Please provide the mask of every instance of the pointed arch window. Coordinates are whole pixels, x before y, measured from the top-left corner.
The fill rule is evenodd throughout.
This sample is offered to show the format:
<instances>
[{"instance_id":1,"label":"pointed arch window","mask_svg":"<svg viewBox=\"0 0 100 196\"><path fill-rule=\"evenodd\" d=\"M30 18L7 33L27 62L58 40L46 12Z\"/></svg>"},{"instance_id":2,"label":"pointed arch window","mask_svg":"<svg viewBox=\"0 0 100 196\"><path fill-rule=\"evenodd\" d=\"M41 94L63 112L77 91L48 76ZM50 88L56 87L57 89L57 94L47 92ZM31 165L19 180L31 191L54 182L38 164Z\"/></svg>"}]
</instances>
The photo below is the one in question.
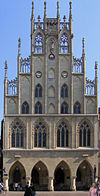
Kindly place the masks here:
<instances>
[{"instance_id":1,"label":"pointed arch window","mask_svg":"<svg viewBox=\"0 0 100 196\"><path fill-rule=\"evenodd\" d=\"M63 122L58 126L57 131L57 147L68 147L69 145L69 139L68 128L66 124L64 123L66 122Z\"/></svg>"},{"instance_id":2,"label":"pointed arch window","mask_svg":"<svg viewBox=\"0 0 100 196\"><path fill-rule=\"evenodd\" d=\"M38 101L35 105L35 114L42 114L42 104L39 102Z\"/></svg>"},{"instance_id":3,"label":"pointed arch window","mask_svg":"<svg viewBox=\"0 0 100 196\"><path fill-rule=\"evenodd\" d=\"M20 122L16 121L12 124L11 129L11 147L20 148L18 147L23 148L25 144L24 142L24 139L25 131L23 126Z\"/></svg>"},{"instance_id":4,"label":"pointed arch window","mask_svg":"<svg viewBox=\"0 0 100 196\"><path fill-rule=\"evenodd\" d=\"M47 145L47 129L45 125L41 122L39 122L39 123L35 125L35 129L33 130L35 130L34 141L34 147L40 147L38 148L42 147L46 147Z\"/></svg>"},{"instance_id":5,"label":"pointed arch window","mask_svg":"<svg viewBox=\"0 0 100 196\"><path fill-rule=\"evenodd\" d=\"M80 110L81 112L81 107L79 102L76 102L74 105L74 114L80 114L81 113Z\"/></svg>"},{"instance_id":6,"label":"pointed arch window","mask_svg":"<svg viewBox=\"0 0 100 196\"><path fill-rule=\"evenodd\" d=\"M80 146L86 147L90 147L91 145L91 133L90 128L86 121L84 121L80 127L79 132L79 146L82 147Z\"/></svg>"},{"instance_id":7,"label":"pointed arch window","mask_svg":"<svg viewBox=\"0 0 100 196\"><path fill-rule=\"evenodd\" d=\"M62 88L61 89L61 97L63 98L68 97L68 88L66 84L63 84Z\"/></svg>"},{"instance_id":8,"label":"pointed arch window","mask_svg":"<svg viewBox=\"0 0 100 196\"><path fill-rule=\"evenodd\" d=\"M35 89L35 97L42 97L42 88L40 84L37 84L36 88Z\"/></svg>"},{"instance_id":9,"label":"pointed arch window","mask_svg":"<svg viewBox=\"0 0 100 196\"><path fill-rule=\"evenodd\" d=\"M68 52L68 37L65 33L61 36L60 43L60 52L64 54L67 54Z\"/></svg>"},{"instance_id":10,"label":"pointed arch window","mask_svg":"<svg viewBox=\"0 0 100 196\"><path fill-rule=\"evenodd\" d=\"M65 102L63 102L61 106L61 114L68 114L68 104Z\"/></svg>"},{"instance_id":11,"label":"pointed arch window","mask_svg":"<svg viewBox=\"0 0 100 196\"><path fill-rule=\"evenodd\" d=\"M41 34L39 32L35 37L35 50L34 48L35 53L42 53L43 51L43 38Z\"/></svg>"},{"instance_id":12,"label":"pointed arch window","mask_svg":"<svg viewBox=\"0 0 100 196\"><path fill-rule=\"evenodd\" d=\"M22 114L29 114L29 106L27 102L25 101L22 105Z\"/></svg>"}]
</instances>

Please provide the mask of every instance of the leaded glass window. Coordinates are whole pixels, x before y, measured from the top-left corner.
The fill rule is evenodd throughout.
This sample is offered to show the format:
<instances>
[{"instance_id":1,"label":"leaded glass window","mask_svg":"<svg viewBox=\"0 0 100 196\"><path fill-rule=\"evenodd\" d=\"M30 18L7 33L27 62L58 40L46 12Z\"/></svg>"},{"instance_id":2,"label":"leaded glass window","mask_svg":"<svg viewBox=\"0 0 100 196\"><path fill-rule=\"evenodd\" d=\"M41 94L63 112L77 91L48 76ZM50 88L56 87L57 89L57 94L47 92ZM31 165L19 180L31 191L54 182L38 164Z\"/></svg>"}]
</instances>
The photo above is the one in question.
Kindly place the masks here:
<instances>
[{"instance_id":1,"label":"leaded glass window","mask_svg":"<svg viewBox=\"0 0 100 196\"><path fill-rule=\"evenodd\" d=\"M81 112L80 111L81 109L79 101L78 103L77 101L74 105L74 113L76 114L80 114Z\"/></svg>"},{"instance_id":2,"label":"leaded glass window","mask_svg":"<svg viewBox=\"0 0 100 196\"><path fill-rule=\"evenodd\" d=\"M23 148L24 146L24 137L25 131L22 123L17 121L16 121L12 123L11 128L11 147L20 148L18 147Z\"/></svg>"},{"instance_id":3,"label":"leaded glass window","mask_svg":"<svg viewBox=\"0 0 100 196\"><path fill-rule=\"evenodd\" d=\"M58 126L57 131L57 147L68 147L69 145L69 137L68 128L65 122L63 122Z\"/></svg>"},{"instance_id":4,"label":"leaded glass window","mask_svg":"<svg viewBox=\"0 0 100 196\"><path fill-rule=\"evenodd\" d=\"M68 97L68 89L66 84L64 84L61 89L61 97L63 98Z\"/></svg>"},{"instance_id":5,"label":"leaded glass window","mask_svg":"<svg viewBox=\"0 0 100 196\"><path fill-rule=\"evenodd\" d=\"M41 34L39 33L38 33L35 38L35 50L34 48L35 52L36 53L42 53L43 51L43 39Z\"/></svg>"},{"instance_id":6,"label":"leaded glass window","mask_svg":"<svg viewBox=\"0 0 100 196\"><path fill-rule=\"evenodd\" d=\"M34 128L35 132L34 137L34 147L46 147L47 145L47 129L45 125L40 121L40 122L36 124Z\"/></svg>"},{"instance_id":7,"label":"leaded glass window","mask_svg":"<svg viewBox=\"0 0 100 196\"><path fill-rule=\"evenodd\" d=\"M25 101L22 105L22 114L29 114L29 106L27 102Z\"/></svg>"},{"instance_id":8,"label":"leaded glass window","mask_svg":"<svg viewBox=\"0 0 100 196\"><path fill-rule=\"evenodd\" d=\"M42 88L40 84L38 84L35 89L35 97L42 97Z\"/></svg>"},{"instance_id":9,"label":"leaded glass window","mask_svg":"<svg viewBox=\"0 0 100 196\"><path fill-rule=\"evenodd\" d=\"M68 106L66 102L63 102L61 106L61 113L64 114L68 114Z\"/></svg>"},{"instance_id":10,"label":"leaded glass window","mask_svg":"<svg viewBox=\"0 0 100 196\"><path fill-rule=\"evenodd\" d=\"M80 146L86 147L90 147L91 143L91 133L90 128L86 121L84 121L80 127L79 132L79 146L82 147Z\"/></svg>"},{"instance_id":11,"label":"leaded glass window","mask_svg":"<svg viewBox=\"0 0 100 196\"><path fill-rule=\"evenodd\" d=\"M68 52L68 38L66 34L65 33L61 36L60 43L60 52L64 54L67 54Z\"/></svg>"},{"instance_id":12,"label":"leaded glass window","mask_svg":"<svg viewBox=\"0 0 100 196\"><path fill-rule=\"evenodd\" d=\"M42 106L40 102L37 102L35 105L35 114L42 114Z\"/></svg>"}]
</instances>

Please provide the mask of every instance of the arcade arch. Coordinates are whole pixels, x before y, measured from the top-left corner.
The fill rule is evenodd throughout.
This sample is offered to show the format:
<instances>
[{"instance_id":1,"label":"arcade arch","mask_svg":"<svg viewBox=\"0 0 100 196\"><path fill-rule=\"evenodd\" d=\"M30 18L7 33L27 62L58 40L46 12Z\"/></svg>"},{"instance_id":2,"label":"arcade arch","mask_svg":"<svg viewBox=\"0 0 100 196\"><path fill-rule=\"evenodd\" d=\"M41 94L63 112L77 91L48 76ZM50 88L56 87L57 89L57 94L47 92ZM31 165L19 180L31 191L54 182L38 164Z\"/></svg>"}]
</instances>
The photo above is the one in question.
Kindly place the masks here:
<instances>
[{"instance_id":1,"label":"arcade arch","mask_svg":"<svg viewBox=\"0 0 100 196\"><path fill-rule=\"evenodd\" d=\"M26 183L26 172L24 166L18 161L16 161L11 167L9 173L9 190L14 190L15 184L16 183L18 183L22 189L25 187Z\"/></svg>"},{"instance_id":2,"label":"arcade arch","mask_svg":"<svg viewBox=\"0 0 100 196\"><path fill-rule=\"evenodd\" d=\"M54 190L57 191L62 190L62 191L66 190L70 190L71 184L71 174L70 169L66 162L62 161L57 165L57 166L54 172Z\"/></svg>"},{"instance_id":3,"label":"arcade arch","mask_svg":"<svg viewBox=\"0 0 100 196\"><path fill-rule=\"evenodd\" d=\"M77 170L76 177L76 189L79 190L89 190L91 183L92 185L93 179L93 171L92 167L88 161L84 160L79 166Z\"/></svg>"},{"instance_id":4,"label":"arcade arch","mask_svg":"<svg viewBox=\"0 0 100 196\"><path fill-rule=\"evenodd\" d=\"M35 190L39 190L37 191L44 190L42 191L47 190L48 190L48 170L45 164L41 161L37 162L39 163L36 163L32 170L31 175L31 181L33 184L35 188Z\"/></svg>"}]
</instances>

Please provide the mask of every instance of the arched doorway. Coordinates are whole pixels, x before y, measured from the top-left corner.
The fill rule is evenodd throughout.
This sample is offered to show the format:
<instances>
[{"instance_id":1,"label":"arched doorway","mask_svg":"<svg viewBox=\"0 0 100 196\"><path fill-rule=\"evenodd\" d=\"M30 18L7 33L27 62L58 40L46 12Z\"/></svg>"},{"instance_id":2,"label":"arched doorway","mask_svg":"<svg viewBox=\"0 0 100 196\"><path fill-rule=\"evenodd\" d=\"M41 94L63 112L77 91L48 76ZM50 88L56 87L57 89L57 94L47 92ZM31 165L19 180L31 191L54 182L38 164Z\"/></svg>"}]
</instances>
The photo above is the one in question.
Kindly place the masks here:
<instances>
[{"instance_id":1,"label":"arched doorway","mask_svg":"<svg viewBox=\"0 0 100 196\"><path fill-rule=\"evenodd\" d=\"M76 177L77 175L76 180L76 189L79 190L89 190L90 187L92 183L93 179L93 171L91 170L93 170L90 164L88 163L90 162L84 161L80 164L80 165L77 170Z\"/></svg>"},{"instance_id":2,"label":"arched doorway","mask_svg":"<svg viewBox=\"0 0 100 196\"><path fill-rule=\"evenodd\" d=\"M39 190L45 191L43 190L48 190L48 171L46 166L43 162L39 161L33 168L32 170L31 177L31 181L33 184L35 188L35 190L41 191Z\"/></svg>"},{"instance_id":3,"label":"arched doorway","mask_svg":"<svg viewBox=\"0 0 100 196\"><path fill-rule=\"evenodd\" d=\"M17 182L20 188L18 189L23 190L24 189L26 182L26 173L24 168L22 164L18 161L14 163L10 169L9 174L9 190L11 191L15 190L15 185Z\"/></svg>"},{"instance_id":4,"label":"arched doorway","mask_svg":"<svg viewBox=\"0 0 100 196\"><path fill-rule=\"evenodd\" d=\"M54 190L57 191L63 191L70 190L71 183L70 174L70 170L67 164L63 161L59 163L55 170L54 175Z\"/></svg>"}]
</instances>

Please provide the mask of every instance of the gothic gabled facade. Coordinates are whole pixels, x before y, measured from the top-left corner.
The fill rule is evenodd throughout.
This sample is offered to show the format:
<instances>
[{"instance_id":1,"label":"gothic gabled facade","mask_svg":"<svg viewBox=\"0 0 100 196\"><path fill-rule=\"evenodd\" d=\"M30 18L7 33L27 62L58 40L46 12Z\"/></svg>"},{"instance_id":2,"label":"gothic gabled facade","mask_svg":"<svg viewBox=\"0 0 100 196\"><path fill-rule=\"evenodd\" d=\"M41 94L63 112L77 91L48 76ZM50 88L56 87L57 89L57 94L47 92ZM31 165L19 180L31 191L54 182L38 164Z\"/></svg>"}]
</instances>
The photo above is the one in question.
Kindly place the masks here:
<instances>
[{"instance_id":1,"label":"gothic gabled facade","mask_svg":"<svg viewBox=\"0 0 100 196\"><path fill-rule=\"evenodd\" d=\"M34 3L32 3L31 30L31 54L28 58L24 59L21 56L21 39L18 40L18 69L17 78L12 81L8 81L7 76L7 61L5 61L4 99L4 112L3 135L3 166L5 170L3 178L5 184L7 188L11 189L12 184L18 182L24 188L26 181L32 182L37 190L71 190L88 189L92 182L97 179L98 173L98 93L97 61L95 64L95 79L92 81L86 78L85 45L85 39L82 40L82 57L79 59L73 57L73 42L72 19L72 12L71 1L69 5L69 19L66 23L66 16L64 16L64 21L60 23L59 2L57 2L57 18L47 18L46 9L46 2L44 2L44 18L42 23L40 20L40 14L38 17L38 22L34 22Z\"/></svg>"}]
</instances>

